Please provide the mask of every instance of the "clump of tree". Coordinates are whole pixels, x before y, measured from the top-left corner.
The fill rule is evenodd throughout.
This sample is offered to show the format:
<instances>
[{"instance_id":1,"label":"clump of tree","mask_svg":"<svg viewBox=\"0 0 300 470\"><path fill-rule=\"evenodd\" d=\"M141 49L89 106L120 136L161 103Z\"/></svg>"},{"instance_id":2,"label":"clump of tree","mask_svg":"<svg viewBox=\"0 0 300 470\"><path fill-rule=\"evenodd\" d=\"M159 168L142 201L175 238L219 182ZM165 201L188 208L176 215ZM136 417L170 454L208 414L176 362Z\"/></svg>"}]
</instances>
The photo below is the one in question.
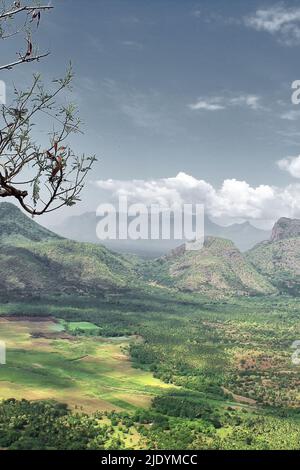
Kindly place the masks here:
<instances>
[{"instance_id":1,"label":"clump of tree","mask_svg":"<svg viewBox=\"0 0 300 470\"><path fill-rule=\"evenodd\" d=\"M39 215L53 211L63 206L71 206L80 200L80 194L84 186L84 182L87 175L96 159L95 156L78 155L71 147L69 143L69 137L73 134L80 132L80 121L76 108L73 104L62 104L60 97L63 91L70 89L73 74L71 65L63 78L53 80L51 87L46 89L39 74L34 74L31 86L24 90L20 90L14 87L14 98L9 105L3 104L0 115L0 198L15 198L24 210L32 215ZM10 6L3 0L0 7L0 39L5 45L5 40L19 35L25 43L25 51L17 53L19 59L0 65L0 71L5 72L17 66L31 62L36 62L47 56L48 52L40 53L33 39L34 30L39 27L43 14L53 7L36 4L24 4L20 1L16 1ZM47 143L41 143L38 137L38 125L41 121L47 128Z\"/></svg>"},{"instance_id":2,"label":"clump of tree","mask_svg":"<svg viewBox=\"0 0 300 470\"><path fill-rule=\"evenodd\" d=\"M10 399L0 403L0 445L2 449L17 450L74 450L103 449L109 446L112 448L118 448L122 446L120 439L116 442L115 430L105 424L101 423L96 417L77 413L71 413L68 409L66 405L50 401L39 401L33 402L25 400L18 401L14 399Z\"/></svg>"}]
</instances>

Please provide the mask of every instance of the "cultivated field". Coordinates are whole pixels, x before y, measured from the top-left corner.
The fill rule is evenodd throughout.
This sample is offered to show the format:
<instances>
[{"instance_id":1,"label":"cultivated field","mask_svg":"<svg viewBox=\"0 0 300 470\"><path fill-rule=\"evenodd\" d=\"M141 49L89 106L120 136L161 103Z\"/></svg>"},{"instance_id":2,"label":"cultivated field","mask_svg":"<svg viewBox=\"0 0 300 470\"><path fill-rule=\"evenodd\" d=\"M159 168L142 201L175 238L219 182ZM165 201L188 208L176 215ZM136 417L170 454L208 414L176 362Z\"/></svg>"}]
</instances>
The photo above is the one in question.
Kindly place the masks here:
<instances>
[{"instance_id":1,"label":"cultivated field","mask_svg":"<svg viewBox=\"0 0 300 470\"><path fill-rule=\"evenodd\" d=\"M26 317L24 320L0 319L0 336L7 346L7 364L0 368L0 399L10 398L35 400L40 399L53 399L66 403L71 407L90 412L97 410L105 411L116 410L133 410L137 407L148 407L153 396L169 386L153 377L151 373L133 368L127 354L130 343L141 341L138 337L104 338L96 336L72 336L64 329L64 324L48 318L42 321ZM91 330L93 326L85 322L78 322L78 328ZM76 321L69 326L73 332L76 327Z\"/></svg>"}]
</instances>

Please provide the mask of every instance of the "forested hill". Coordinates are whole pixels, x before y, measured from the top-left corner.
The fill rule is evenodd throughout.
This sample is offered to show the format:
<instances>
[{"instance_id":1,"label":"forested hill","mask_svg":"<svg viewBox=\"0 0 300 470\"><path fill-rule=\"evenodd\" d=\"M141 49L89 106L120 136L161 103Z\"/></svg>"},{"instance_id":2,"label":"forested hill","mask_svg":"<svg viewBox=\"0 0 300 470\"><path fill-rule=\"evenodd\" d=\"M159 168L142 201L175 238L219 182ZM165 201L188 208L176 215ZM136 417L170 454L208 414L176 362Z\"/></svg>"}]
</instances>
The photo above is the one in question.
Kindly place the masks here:
<instances>
[{"instance_id":1,"label":"forested hill","mask_svg":"<svg viewBox=\"0 0 300 470\"><path fill-rule=\"evenodd\" d=\"M281 218L274 226L270 240L259 244L246 254L246 258L257 270L283 293L288 293L296 296L300 295L300 220L295 219Z\"/></svg>"},{"instance_id":2,"label":"forested hill","mask_svg":"<svg viewBox=\"0 0 300 470\"><path fill-rule=\"evenodd\" d=\"M30 241L35 242L49 240L59 240L63 238L43 227L27 216L16 206L12 203L2 202L0 205L0 218L1 222L0 227L0 239L1 243L16 241Z\"/></svg>"},{"instance_id":3,"label":"forested hill","mask_svg":"<svg viewBox=\"0 0 300 470\"><path fill-rule=\"evenodd\" d=\"M101 295L104 291L122 289L127 287L137 280L132 263L124 257L108 250L102 246L70 241L62 238L44 228L21 212L15 205L8 203L0 203L0 210L1 221L0 232L0 286L2 293L10 293L26 295L68 293Z\"/></svg>"},{"instance_id":4,"label":"forested hill","mask_svg":"<svg viewBox=\"0 0 300 470\"><path fill-rule=\"evenodd\" d=\"M148 279L166 286L171 286L183 291L197 292L203 294L210 296L208 297L235 295L239 296L250 295L267 295L276 293L276 289L260 274L256 270L245 258L242 254L231 241L214 237L206 237L203 249L198 251L186 251L184 245L167 256L146 265L145 271Z\"/></svg>"}]
</instances>

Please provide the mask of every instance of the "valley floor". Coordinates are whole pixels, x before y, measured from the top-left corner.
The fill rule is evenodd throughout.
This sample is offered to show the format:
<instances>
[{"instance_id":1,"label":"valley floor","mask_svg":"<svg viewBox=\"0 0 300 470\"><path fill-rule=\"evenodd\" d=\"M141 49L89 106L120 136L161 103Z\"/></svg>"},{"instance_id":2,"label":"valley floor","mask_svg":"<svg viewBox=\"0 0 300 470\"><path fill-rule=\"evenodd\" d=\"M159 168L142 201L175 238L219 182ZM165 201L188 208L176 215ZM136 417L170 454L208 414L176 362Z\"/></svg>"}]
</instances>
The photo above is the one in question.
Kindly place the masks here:
<instances>
[{"instance_id":1,"label":"valley floor","mask_svg":"<svg viewBox=\"0 0 300 470\"><path fill-rule=\"evenodd\" d=\"M300 337L300 310L297 299L286 297L225 299L216 301L152 287L147 290L110 297L101 300L84 298L32 299L26 303L2 301L0 309L0 339L7 344L7 364L0 367L0 399L6 400L0 406L0 445L8 448L22 446L44 448L49 446L49 436L45 439L42 430L31 445L26 442L31 424L40 418L42 403L50 403L49 434L53 426L67 433L67 423L75 412L81 428L87 426L86 442L65 440L64 445L68 448L227 449L300 449L300 418L299 367L292 360L292 343ZM17 429L7 441L7 418L12 426L20 412L27 416L26 424ZM65 412L58 418L56 407L49 400L67 404L73 413ZM52 447L59 448L60 444L53 438ZM105 435L101 442L96 441L98 435ZM89 413L88 425L84 417L85 412ZM10 402L12 398L29 402Z\"/></svg>"},{"instance_id":2,"label":"valley floor","mask_svg":"<svg viewBox=\"0 0 300 470\"><path fill-rule=\"evenodd\" d=\"M0 399L6 399L11 398L33 400L42 399L51 399L68 404L72 409L80 410L84 412L133 410L137 407L147 408L150 404L153 397L170 386L155 378L150 372L134 369L128 356L128 350L132 342L138 343L140 339L133 337L102 338L98 336L73 335L65 332L64 324L49 319L45 321L36 321L27 317L25 320L8 318L0 319L1 340L5 341L7 350L6 365L0 369ZM81 322L72 322L73 332L76 332L76 323L80 329Z\"/></svg>"}]
</instances>

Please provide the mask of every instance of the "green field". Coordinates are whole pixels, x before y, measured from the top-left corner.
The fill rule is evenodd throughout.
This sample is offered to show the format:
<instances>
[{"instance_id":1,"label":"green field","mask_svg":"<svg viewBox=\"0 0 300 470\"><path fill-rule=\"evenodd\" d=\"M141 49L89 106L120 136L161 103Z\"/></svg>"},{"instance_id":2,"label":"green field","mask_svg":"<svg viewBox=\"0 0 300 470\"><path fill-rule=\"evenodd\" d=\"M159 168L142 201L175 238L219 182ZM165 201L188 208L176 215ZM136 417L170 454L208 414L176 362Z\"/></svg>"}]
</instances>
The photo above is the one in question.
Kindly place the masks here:
<instances>
[{"instance_id":1,"label":"green field","mask_svg":"<svg viewBox=\"0 0 300 470\"><path fill-rule=\"evenodd\" d=\"M99 328L98 326L93 324L94 323L86 322L69 322L67 325L69 330L71 331L82 330L86 332L98 330Z\"/></svg>"},{"instance_id":2,"label":"green field","mask_svg":"<svg viewBox=\"0 0 300 470\"><path fill-rule=\"evenodd\" d=\"M0 319L0 333L2 341L6 341L7 349L7 365L0 368L0 399L15 398L25 398L29 400L46 399L53 399L66 403L72 407L90 412L97 410L105 411L112 410L133 410L137 407L148 407L153 396L169 386L154 378L150 372L141 371L132 367L127 352L131 343L138 343L141 339L134 337L115 339L84 336L73 337L66 333L61 331L61 324L51 320L43 321L36 321L32 319L13 321L5 319ZM76 332L78 328L88 331L94 331L96 326L87 322L71 322L68 327Z\"/></svg>"}]
</instances>

